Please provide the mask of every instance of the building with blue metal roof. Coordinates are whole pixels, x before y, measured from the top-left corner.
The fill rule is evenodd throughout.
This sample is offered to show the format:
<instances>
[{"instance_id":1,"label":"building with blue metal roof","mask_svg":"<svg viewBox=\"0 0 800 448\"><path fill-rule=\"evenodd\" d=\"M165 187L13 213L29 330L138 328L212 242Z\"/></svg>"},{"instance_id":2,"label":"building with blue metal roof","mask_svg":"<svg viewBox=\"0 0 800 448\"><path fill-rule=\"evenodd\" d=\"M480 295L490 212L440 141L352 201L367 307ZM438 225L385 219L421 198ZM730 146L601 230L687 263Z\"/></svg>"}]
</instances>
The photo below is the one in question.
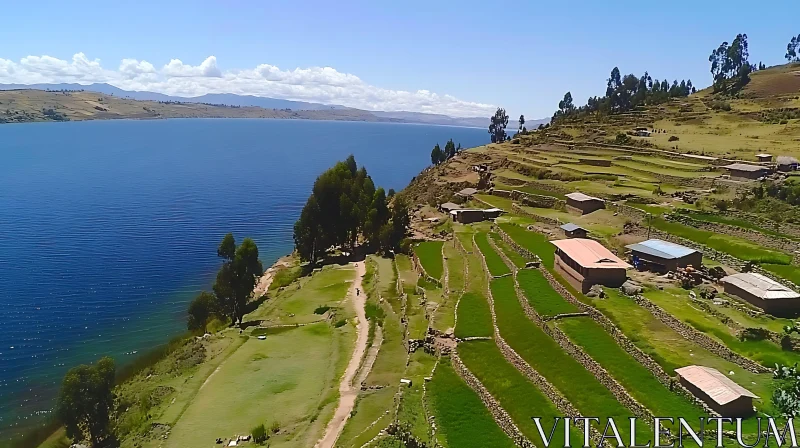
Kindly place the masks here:
<instances>
[{"instance_id":1,"label":"building with blue metal roof","mask_svg":"<svg viewBox=\"0 0 800 448\"><path fill-rule=\"evenodd\" d=\"M684 268L688 266L699 268L702 263L702 253L698 250L670 242L657 239L652 239L642 242L626 246L631 252L630 256L633 266L640 270L648 270L660 272L676 271L679 267Z\"/></svg>"}]
</instances>

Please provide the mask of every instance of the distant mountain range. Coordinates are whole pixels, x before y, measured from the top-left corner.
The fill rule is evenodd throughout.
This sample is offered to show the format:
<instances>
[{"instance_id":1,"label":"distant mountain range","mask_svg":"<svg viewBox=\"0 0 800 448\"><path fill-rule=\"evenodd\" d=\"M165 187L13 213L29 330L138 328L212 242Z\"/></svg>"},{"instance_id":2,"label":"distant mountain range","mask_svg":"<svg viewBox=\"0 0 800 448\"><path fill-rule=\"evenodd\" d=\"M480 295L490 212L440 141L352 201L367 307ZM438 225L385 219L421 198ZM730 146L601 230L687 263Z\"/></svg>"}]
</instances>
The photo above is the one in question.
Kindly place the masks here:
<instances>
[{"instance_id":1,"label":"distant mountain range","mask_svg":"<svg viewBox=\"0 0 800 448\"><path fill-rule=\"evenodd\" d=\"M383 121L391 121L437 125L477 127L488 127L489 117L451 117L446 115L399 111L400 112L366 111L342 106L308 102L287 100L247 95L227 94L208 94L196 97L180 97L145 91L127 91L106 83L97 83L86 85L71 83L61 83L59 84L0 84L0 90L32 89L43 90L79 90L92 91L123 98L128 98L136 100L165 101L192 103L222 104L232 106L252 106L267 109L290 109L298 111L348 110L369 113L374 115ZM542 123L548 123L549 119L531 120L525 124L530 130ZM510 124L513 129L515 120L510 120Z\"/></svg>"}]
</instances>

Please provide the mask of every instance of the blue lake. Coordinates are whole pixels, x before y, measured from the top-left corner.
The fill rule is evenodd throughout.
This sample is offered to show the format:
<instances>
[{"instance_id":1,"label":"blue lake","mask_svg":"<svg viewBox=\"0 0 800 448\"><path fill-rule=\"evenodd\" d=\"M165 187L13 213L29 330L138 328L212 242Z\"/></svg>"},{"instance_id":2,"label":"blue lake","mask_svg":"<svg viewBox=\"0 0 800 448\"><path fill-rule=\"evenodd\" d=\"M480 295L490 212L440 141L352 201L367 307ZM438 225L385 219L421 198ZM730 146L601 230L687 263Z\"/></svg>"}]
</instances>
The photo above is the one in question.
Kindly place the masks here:
<instances>
[{"instance_id":1,"label":"blue lake","mask_svg":"<svg viewBox=\"0 0 800 448\"><path fill-rule=\"evenodd\" d=\"M0 435L4 440L42 420L51 408L63 374L72 366L109 354L122 364L170 339L184 330L186 304L198 291L210 288L217 266L216 247L224 233L233 232L238 242L247 235L256 239L265 267L292 250L292 227L318 173L352 153L366 167L377 185L400 190L429 163L431 147L452 138L466 148L488 142L486 129L375 123L291 120L182 120L37 123L0 126L0 307L3 319L0 335Z\"/></svg>"}]
</instances>

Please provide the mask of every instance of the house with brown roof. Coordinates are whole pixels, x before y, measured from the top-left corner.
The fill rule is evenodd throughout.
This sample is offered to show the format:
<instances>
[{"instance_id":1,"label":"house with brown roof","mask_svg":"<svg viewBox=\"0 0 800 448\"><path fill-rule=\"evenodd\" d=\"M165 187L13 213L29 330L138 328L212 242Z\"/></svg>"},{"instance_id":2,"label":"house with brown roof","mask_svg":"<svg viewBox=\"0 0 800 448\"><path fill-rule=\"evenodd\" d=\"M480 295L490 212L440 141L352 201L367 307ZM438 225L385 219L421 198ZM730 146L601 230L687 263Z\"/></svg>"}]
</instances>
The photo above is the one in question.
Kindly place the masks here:
<instances>
[{"instance_id":1,"label":"house with brown roof","mask_svg":"<svg viewBox=\"0 0 800 448\"><path fill-rule=\"evenodd\" d=\"M755 180L768 175L770 171L767 167L742 163L734 163L722 167L728 170L729 174L732 178Z\"/></svg>"},{"instance_id":2,"label":"house with brown roof","mask_svg":"<svg viewBox=\"0 0 800 448\"><path fill-rule=\"evenodd\" d=\"M724 374L713 368L695 365L675 369L680 383L694 395L723 417L745 417L751 415L755 412L753 406L753 399L758 399L758 396L733 381Z\"/></svg>"},{"instance_id":3,"label":"house with brown roof","mask_svg":"<svg viewBox=\"0 0 800 448\"><path fill-rule=\"evenodd\" d=\"M554 269L577 289L584 293L588 292L592 286L598 284L615 288L620 287L627 279L626 270L633 267L619 258L598 242L590 239L575 238L551 241L556 247Z\"/></svg>"},{"instance_id":4,"label":"house with brown roof","mask_svg":"<svg viewBox=\"0 0 800 448\"><path fill-rule=\"evenodd\" d=\"M565 195L566 197L566 204L569 210L575 211L581 214L587 214L597 210L605 208L605 201L602 199L584 194L579 192L574 192Z\"/></svg>"},{"instance_id":5,"label":"house with brown roof","mask_svg":"<svg viewBox=\"0 0 800 448\"><path fill-rule=\"evenodd\" d=\"M720 281L726 294L738 297L773 315L794 315L800 312L800 294L780 283L759 273L750 272L746 273L740 273L724 277Z\"/></svg>"}]
</instances>

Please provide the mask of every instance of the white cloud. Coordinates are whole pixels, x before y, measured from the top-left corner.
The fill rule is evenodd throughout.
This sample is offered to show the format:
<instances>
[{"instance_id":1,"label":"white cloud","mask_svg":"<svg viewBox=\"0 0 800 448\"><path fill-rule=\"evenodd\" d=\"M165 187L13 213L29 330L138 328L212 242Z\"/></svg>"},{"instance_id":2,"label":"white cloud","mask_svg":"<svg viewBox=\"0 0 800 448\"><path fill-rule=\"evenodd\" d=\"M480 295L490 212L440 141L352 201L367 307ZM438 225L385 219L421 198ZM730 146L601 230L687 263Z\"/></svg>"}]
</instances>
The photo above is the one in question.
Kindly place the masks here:
<instances>
[{"instance_id":1,"label":"white cloud","mask_svg":"<svg viewBox=\"0 0 800 448\"><path fill-rule=\"evenodd\" d=\"M193 66L185 64L180 59L173 59L161 70L165 75L175 77L221 77L222 74L216 65L216 56L209 56L198 66Z\"/></svg>"},{"instance_id":2,"label":"white cloud","mask_svg":"<svg viewBox=\"0 0 800 448\"><path fill-rule=\"evenodd\" d=\"M0 83L18 83L25 84L75 82L85 84L105 82L126 90L150 91L179 96L189 97L212 93L228 93L332 104L371 110L426 112L460 116L479 116L491 114L496 109L493 105L471 102L427 90L409 91L387 89L367 84L356 75L340 72L331 67L315 67L284 70L269 64L261 64L252 69L223 71L218 68L216 56L210 56L197 66L183 63L180 59L173 59L159 70L146 60L123 59L117 70L105 70L98 59L90 60L82 53L76 53L70 61L47 56L28 56L17 62L0 58Z\"/></svg>"}]
</instances>

